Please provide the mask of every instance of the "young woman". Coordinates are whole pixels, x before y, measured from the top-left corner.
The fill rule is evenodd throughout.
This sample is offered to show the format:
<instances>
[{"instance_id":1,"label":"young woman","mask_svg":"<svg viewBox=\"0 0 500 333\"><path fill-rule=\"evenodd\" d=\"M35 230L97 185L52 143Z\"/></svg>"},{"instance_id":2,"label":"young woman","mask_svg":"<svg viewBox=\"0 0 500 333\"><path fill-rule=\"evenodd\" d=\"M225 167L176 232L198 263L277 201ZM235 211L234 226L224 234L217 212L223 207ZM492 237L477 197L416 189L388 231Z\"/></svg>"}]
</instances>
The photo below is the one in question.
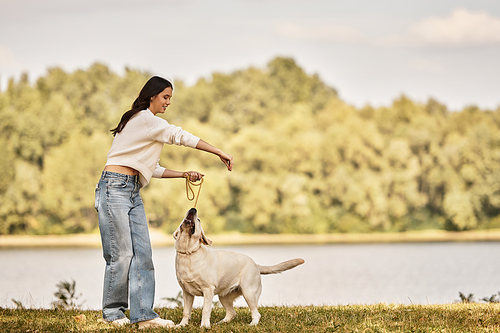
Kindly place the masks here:
<instances>
[{"instance_id":1,"label":"young woman","mask_svg":"<svg viewBox=\"0 0 500 333\"><path fill-rule=\"evenodd\" d=\"M147 81L134 102L131 110L124 113L117 127L112 130L114 138L103 173L96 188L96 201L95 206L98 214L104 258L106 262L103 293L103 317L104 321L119 325L130 323L139 323L139 328L154 327L172 327L175 323L160 318L153 310L155 287L154 269L148 227L143 203L139 193L141 188L147 185L152 177L159 178L182 178L184 173L163 168L159 164L159 158L164 144L181 145L216 154L231 172L233 166L233 157L179 127L172 125L156 115L163 113L170 104L173 91L173 86L168 80L155 76ZM199 180L203 175L195 171L187 171L191 181ZM130 296L130 321L124 314L128 306Z\"/></svg>"}]
</instances>

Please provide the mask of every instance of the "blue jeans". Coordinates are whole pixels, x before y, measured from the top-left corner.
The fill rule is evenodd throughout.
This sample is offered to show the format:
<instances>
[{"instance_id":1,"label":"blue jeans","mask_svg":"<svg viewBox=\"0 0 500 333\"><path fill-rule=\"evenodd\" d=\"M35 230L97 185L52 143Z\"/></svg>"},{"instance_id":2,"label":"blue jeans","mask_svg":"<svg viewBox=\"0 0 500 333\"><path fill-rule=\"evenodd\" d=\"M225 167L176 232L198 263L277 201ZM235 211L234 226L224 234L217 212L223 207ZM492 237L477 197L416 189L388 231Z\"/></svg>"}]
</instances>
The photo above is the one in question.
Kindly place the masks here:
<instances>
[{"instance_id":1,"label":"blue jeans","mask_svg":"<svg viewBox=\"0 0 500 333\"><path fill-rule=\"evenodd\" d=\"M159 317L153 310L155 287L154 267L152 259L152 252L147 221L143 203L139 193L140 187L138 176L130 176L112 172L104 171L96 188L95 207L98 212L99 224L103 250L103 255L106 262L104 279L103 296L103 318L108 321L124 318L128 303L130 289L130 322L134 323Z\"/></svg>"}]
</instances>

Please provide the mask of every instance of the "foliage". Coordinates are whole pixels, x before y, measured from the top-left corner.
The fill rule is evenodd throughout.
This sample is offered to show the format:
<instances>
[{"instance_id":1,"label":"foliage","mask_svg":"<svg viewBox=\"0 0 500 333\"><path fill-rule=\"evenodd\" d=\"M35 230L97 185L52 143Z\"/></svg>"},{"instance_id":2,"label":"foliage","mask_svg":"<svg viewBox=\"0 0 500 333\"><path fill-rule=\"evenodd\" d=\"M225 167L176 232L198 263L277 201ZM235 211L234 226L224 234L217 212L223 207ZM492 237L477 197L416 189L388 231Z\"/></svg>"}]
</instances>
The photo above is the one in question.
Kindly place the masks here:
<instances>
[{"instance_id":1,"label":"foliage","mask_svg":"<svg viewBox=\"0 0 500 333\"><path fill-rule=\"evenodd\" d=\"M167 302L172 303L178 308L182 308L183 306L183 292L181 291L180 290L176 296L177 297L168 297L162 298L162 300L166 300ZM218 301L218 297L216 297L216 300L212 301L212 304L214 308L217 308L222 306L220 302Z\"/></svg>"},{"instance_id":2,"label":"foliage","mask_svg":"<svg viewBox=\"0 0 500 333\"><path fill-rule=\"evenodd\" d=\"M388 304L356 305L289 307L259 307L262 317L258 326L250 327L251 316L248 308L236 308L237 316L232 322L223 324L213 324L209 332L232 332L497 332L500 328L499 304L464 304L434 305L408 305ZM135 331L132 326L117 327L101 322L101 311L70 311L32 309L26 310L4 309L0 308L0 327L7 332L126 332ZM201 319L201 308L194 308L189 326L175 329L175 332L206 332L207 330L199 327ZM168 318L179 324L182 317L182 308L161 308L156 310L162 318ZM224 308L213 308L211 316L212 323L220 321L225 315ZM166 331L160 329L150 331Z\"/></svg>"},{"instance_id":3,"label":"foliage","mask_svg":"<svg viewBox=\"0 0 500 333\"><path fill-rule=\"evenodd\" d=\"M211 233L233 231L249 233L309 233L399 231L430 229L465 230L500 228L500 107L495 110L483 110L470 106L459 112L450 112L434 98L419 104L402 95L389 106L356 108L339 99L336 90L323 83L318 75L309 75L290 58L279 57L271 60L265 68L250 68L226 74L215 73L191 86L176 80L172 103L163 117L235 156L235 167L232 173L227 172L217 158L185 148L164 146L160 164L175 171L198 170L206 175L198 206L206 229ZM0 234L57 234L95 231L98 217L93 208L93 191L105 162L112 138L110 131L129 107L150 74L127 68L122 76L113 73L104 65L97 63L86 69L68 73L59 68L51 68L32 85L26 73L17 81L11 79L6 90L0 93L0 203ZM151 224L172 233L191 204L186 200L183 180L154 180L141 192Z\"/></svg>"},{"instance_id":4,"label":"foliage","mask_svg":"<svg viewBox=\"0 0 500 333\"><path fill-rule=\"evenodd\" d=\"M489 297L485 297L481 298L481 301L483 301L487 303L500 303L500 292L496 293L498 294L493 294L493 295ZM474 303L474 295L472 294L470 294L467 296L461 292L459 292L460 302L463 303Z\"/></svg>"},{"instance_id":5,"label":"foliage","mask_svg":"<svg viewBox=\"0 0 500 333\"><path fill-rule=\"evenodd\" d=\"M161 299L164 300L165 300L171 303L175 304L176 307L183 307L183 294L180 290L176 296L177 297L166 297Z\"/></svg>"},{"instance_id":6,"label":"foliage","mask_svg":"<svg viewBox=\"0 0 500 333\"><path fill-rule=\"evenodd\" d=\"M59 289L53 294L57 299L56 301L52 302L52 306L56 309L66 309L64 310L73 309L79 309L81 306L81 304L77 304L78 299L82 296L76 294L76 283L73 279L72 282L64 281L59 282L56 286Z\"/></svg>"},{"instance_id":7,"label":"foliage","mask_svg":"<svg viewBox=\"0 0 500 333\"><path fill-rule=\"evenodd\" d=\"M500 292L496 293L498 294L493 294L493 295L489 297L485 297L481 299L483 301L489 303L500 303Z\"/></svg>"},{"instance_id":8,"label":"foliage","mask_svg":"<svg viewBox=\"0 0 500 333\"><path fill-rule=\"evenodd\" d=\"M20 310L25 309L25 308L21 301L15 300L16 299L11 299L12 302L16 305L16 309Z\"/></svg>"},{"instance_id":9,"label":"foliage","mask_svg":"<svg viewBox=\"0 0 500 333\"><path fill-rule=\"evenodd\" d=\"M471 293L468 295L467 296L461 292L459 292L459 296L461 300L462 303L474 303L474 295Z\"/></svg>"}]
</instances>

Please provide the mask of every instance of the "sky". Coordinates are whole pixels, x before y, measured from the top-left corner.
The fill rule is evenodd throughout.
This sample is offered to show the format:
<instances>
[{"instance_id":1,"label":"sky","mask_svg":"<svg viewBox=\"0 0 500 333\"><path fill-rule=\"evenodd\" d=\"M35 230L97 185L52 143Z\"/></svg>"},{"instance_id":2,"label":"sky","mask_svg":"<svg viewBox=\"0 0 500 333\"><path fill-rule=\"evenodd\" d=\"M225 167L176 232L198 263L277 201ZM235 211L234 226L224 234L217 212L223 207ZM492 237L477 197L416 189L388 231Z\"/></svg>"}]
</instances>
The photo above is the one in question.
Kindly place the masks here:
<instances>
[{"instance_id":1,"label":"sky","mask_svg":"<svg viewBox=\"0 0 500 333\"><path fill-rule=\"evenodd\" d=\"M59 67L69 72L87 68L96 62L102 63L118 74L123 74L125 67L146 71L172 79L182 80L189 85L216 72L227 73L251 67L264 68L271 59L278 56L292 57L308 74L318 74L323 81L337 90L341 99L354 106L390 106L393 101L403 94L415 101L424 103L432 97L454 111L473 105L486 109L500 108L500 0L267 0L0 0L0 88L5 91L9 78L19 79L21 73L27 72L32 83L51 67Z\"/></svg>"}]
</instances>

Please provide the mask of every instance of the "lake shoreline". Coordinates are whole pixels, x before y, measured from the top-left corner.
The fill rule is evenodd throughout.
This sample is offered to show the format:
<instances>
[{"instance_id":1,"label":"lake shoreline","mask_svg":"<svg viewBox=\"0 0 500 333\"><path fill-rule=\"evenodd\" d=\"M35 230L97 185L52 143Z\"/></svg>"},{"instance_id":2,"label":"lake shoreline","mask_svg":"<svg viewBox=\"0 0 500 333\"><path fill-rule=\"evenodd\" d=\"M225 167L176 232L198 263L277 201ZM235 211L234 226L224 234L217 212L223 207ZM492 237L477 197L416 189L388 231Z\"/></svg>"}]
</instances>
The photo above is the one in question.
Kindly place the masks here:
<instances>
[{"instance_id":1,"label":"lake shoreline","mask_svg":"<svg viewBox=\"0 0 500 333\"><path fill-rule=\"evenodd\" d=\"M213 241L214 245L290 245L313 244L334 244L387 243L422 242L467 242L500 241L500 228L491 230L453 232L438 230L415 231L398 233L336 234L247 234L235 233L206 235ZM95 233L91 234L49 235L38 236L30 235L6 235L0 236L0 249L19 248L101 247L100 234ZM152 247L160 247L173 246L174 240L171 234L167 234L155 229L150 229Z\"/></svg>"}]
</instances>

